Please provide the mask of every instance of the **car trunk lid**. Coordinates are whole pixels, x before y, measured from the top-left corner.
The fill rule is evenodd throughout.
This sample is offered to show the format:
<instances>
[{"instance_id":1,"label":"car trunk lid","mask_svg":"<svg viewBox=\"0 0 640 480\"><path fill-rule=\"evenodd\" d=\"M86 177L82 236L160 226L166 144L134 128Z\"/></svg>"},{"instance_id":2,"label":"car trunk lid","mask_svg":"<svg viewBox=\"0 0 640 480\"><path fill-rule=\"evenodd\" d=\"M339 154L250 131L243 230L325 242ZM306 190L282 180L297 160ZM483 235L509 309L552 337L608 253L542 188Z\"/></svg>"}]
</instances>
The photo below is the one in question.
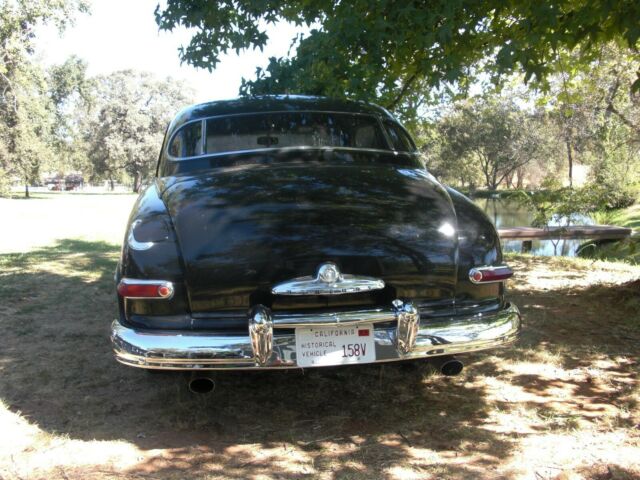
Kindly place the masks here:
<instances>
[{"instance_id":1,"label":"car trunk lid","mask_svg":"<svg viewBox=\"0 0 640 480\"><path fill-rule=\"evenodd\" d=\"M228 310L244 310L258 302L280 310L329 307L333 308L385 303L394 298L409 298L421 301L453 300L455 293L457 246L455 214L448 194L425 170L382 161L373 162L370 155L363 159L350 154L351 161L332 161L325 152L321 161L291 161L283 163L244 163L174 178L165 188L163 197L173 221L184 261L185 276L192 312L198 314ZM334 262L344 274L371 276L385 281L386 285L382 290L342 295L314 295L290 297L271 294L274 285L299 277L315 275L318 267L325 262Z\"/></svg>"}]
</instances>

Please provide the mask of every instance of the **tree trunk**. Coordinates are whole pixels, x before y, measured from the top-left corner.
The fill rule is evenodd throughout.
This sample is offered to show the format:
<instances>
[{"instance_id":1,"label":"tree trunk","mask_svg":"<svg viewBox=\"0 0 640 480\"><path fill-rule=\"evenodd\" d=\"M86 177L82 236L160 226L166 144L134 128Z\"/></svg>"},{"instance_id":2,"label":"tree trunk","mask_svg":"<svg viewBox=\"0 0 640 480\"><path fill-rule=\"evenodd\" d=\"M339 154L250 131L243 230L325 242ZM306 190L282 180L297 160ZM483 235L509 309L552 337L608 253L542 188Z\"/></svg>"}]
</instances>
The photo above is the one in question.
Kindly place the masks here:
<instances>
[{"instance_id":1,"label":"tree trunk","mask_svg":"<svg viewBox=\"0 0 640 480\"><path fill-rule=\"evenodd\" d=\"M521 189L523 188L524 179L525 171L524 173L524 168L520 168L516 170L517 176L517 181L516 188Z\"/></svg>"},{"instance_id":2,"label":"tree trunk","mask_svg":"<svg viewBox=\"0 0 640 480\"><path fill-rule=\"evenodd\" d=\"M25 198L30 198L30 195L28 182L25 182Z\"/></svg>"},{"instance_id":3,"label":"tree trunk","mask_svg":"<svg viewBox=\"0 0 640 480\"><path fill-rule=\"evenodd\" d=\"M113 178L109 178L110 191L112 191L112 193L115 189L114 181Z\"/></svg>"},{"instance_id":4,"label":"tree trunk","mask_svg":"<svg viewBox=\"0 0 640 480\"><path fill-rule=\"evenodd\" d=\"M135 193L139 193L141 185L141 177L140 172L135 172L133 180L133 192Z\"/></svg>"},{"instance_id":5,"label":"tree trunk","mask_svg":"<svg viewBox=\"0 0 640 480\"><path fill-rule=\"evenodd\" d=\"M491 190L495 191L496 189L497 191L499 183L497 176L497 170L494 170L493 173L491 183Z\"/></svg>"},{"instance_id":6,"label":"tree trunk","mask_svg":"<svg viewBox=\"0 0 640 480\"><path fill-rule=\"evenodd\" d=\"M565 140L567 151L569 170L569 187L572 188L573 186L573 157L571 143L570 139L566 138L568 139Z\"/></svg>"},{"instance_id":7,"label":"tree trunk","mask_svg":"<svg viewBox=\"0 0 640 480\"><path fill-rule=\"evenodd\" d=\"M495 190L495 175L491 175L491 173L486 170L484 170L485 182L485 187L489 190Z\"/></svg>"},{"instance_id":8,"label":"tree trunk","mask_svg":"<svg viewBox=\"0 0 640 480\"><path fill-rule=\"evenodd\" d=\"M507 189L509 189L513 188L513 173L505 176L505 180Z\"/></svg>"}]
</instances>

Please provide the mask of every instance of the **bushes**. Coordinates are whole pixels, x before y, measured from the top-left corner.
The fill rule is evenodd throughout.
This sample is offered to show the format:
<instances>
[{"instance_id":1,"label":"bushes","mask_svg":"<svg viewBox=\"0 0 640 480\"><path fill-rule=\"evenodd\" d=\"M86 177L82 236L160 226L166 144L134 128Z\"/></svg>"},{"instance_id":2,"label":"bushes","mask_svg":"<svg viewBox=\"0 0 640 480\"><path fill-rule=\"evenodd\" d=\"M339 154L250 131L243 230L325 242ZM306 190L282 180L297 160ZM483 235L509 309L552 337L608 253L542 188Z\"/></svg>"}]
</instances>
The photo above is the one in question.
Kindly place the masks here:
<instances>
[{"instance_id":1,"label":"bushes","mask_svg":"<svg viewBox=\"0 0 640 480\"><path fill-rule=\"evenodd\" d=\"M522 203L534 212L534 219L531 226L544 228L554 223L560 226L567 226L575 222L576 217L583 215L593 215L597 212L608 212L615 209L625 208L633 204L638 197L637 185L612 186L605 184L591 183L579 188L560 187L556 179L546 179L543 183L543 189L535 192L521 192L520 196Z\"/></svg>"},{"instance_id":2,"label":"bushes","mask_svg":"<svg viewBox=\"0 0 640 480\"><path fill-rule=\"evenodd\" d=\"M596 203L598 207L597 210L606 211L628 208L635 203L640 194L640 189L638 185L622 185L618 186L600 185L595 186L589 186L595 190L594 194L597 198Z\"/></svg>"}]
</instances>

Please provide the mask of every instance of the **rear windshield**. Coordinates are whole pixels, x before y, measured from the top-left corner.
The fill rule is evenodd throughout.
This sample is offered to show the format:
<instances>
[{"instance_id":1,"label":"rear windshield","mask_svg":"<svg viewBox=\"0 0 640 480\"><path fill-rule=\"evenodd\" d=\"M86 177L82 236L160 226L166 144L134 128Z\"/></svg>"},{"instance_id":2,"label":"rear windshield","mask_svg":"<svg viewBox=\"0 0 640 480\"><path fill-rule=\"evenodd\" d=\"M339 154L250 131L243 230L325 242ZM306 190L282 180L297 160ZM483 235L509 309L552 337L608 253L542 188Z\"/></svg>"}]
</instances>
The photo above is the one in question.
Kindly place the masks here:
<instances>
[{"instance_id":1,"label":"rear windshield","mask_svg":"<svg viewBox=\"0 0 640 480\"><path fill-rule=\"evenodd\" d=\"M175 135L169 148L169 153L177 158L193 155L180 155L180 152L203 154L210 154L271 148L312 147L329 147L389 150L377 119L374 116L319 112L284 112L277 113L242 115L212 118L205 121L206 140L201 147L199 135L183 135L180 131ZM184 146L187 141L193 141L193 146ZM180 141L180 148L174 144Z\"/></svg>"}]
</instances>

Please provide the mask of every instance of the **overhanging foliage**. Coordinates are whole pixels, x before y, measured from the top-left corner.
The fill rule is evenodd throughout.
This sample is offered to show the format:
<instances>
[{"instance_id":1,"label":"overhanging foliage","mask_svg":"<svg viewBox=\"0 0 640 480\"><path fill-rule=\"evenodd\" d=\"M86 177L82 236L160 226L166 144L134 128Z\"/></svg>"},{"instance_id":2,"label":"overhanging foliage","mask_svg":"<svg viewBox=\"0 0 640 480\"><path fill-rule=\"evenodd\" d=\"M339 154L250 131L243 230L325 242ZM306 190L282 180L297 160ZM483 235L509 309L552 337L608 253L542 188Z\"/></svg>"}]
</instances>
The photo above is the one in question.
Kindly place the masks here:
<instances>
[{"instance_id":1,"label":"overhanging foliage","mask_svg":"<svg viewBox=\"0 0 640 480\"><path fill-rule=\"evenodd\" d=\"M373 100L391 109L410 112L427 99L427 93L448 88L463 89L467 86L473 70L481 61L493 75L516 71L523 71L525 80L543 81L553 69L559 51L579 49L581 61L588 61L600 44L616 40L636 52L640 35L640 1L626 0L613 2L588 0L518 1L427 0L410 2L357 0L346 2L335 0L223 0L212 2L201 0L168 0L164 8L156 8L156 20L161 29L169 31L181 25L196 30L189 44L180 51L181 59L194 66L213 70L224 53L252 48L262 49L267 41L266 25L281 21L310 26L320 25L300 40L296 56L289 58L271 58L266 70L258 69L256 78L245 82L241 88L243 94L288 93L318 94L339 97L345 96ZM640 88L640 77L635 81L634 88Z\"/></svg>"}]
</instances>

